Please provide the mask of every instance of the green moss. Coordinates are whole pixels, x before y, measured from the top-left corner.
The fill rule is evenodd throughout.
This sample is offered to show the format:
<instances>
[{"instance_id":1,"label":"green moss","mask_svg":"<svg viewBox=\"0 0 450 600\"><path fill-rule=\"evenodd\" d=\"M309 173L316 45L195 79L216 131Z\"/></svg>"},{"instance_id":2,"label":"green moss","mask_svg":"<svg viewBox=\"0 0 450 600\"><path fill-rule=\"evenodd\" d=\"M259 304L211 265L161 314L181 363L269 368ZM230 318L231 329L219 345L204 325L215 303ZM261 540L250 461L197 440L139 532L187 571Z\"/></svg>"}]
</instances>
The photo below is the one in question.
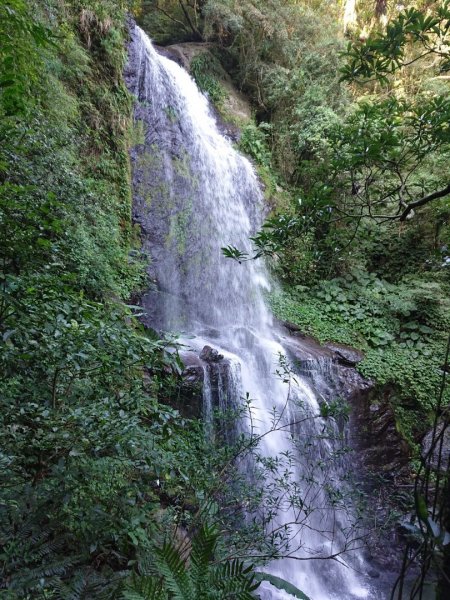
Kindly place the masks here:
<instances>
[{"instance_id":1,"label":"green moss","mask_svg":"<svg viewBox=\"0 0 450 600\"><path fill-rule=\"evenodd\" d=\"M180 257L186 253L186 247L187 237L189 233L189 224L191 220L193 207L192 200L188 200L184 208L171 216L170 223L170 229L166 241L166 246L170 247L171 246L175 248Z\"/></svg>"},{"instance_id":2,"label":"green moss","mask_svg":"<svg viewBox=\"0 0 450 600\"><path fill-rule=\"evenodd\" d=\"M212 53L206 51L199 54L192 59L190 66L190 71L199 88L205 93L213 104L219 109L222 105L228 94L220 82L220 78L226 75L220 63Z\"/></svg>"},{"instance_id":3,"label":"green moss","mask_svg":"<svg viewBox=\"0 0 450 600\"><path fill-rule=\"evenodd\" d=\"M173 207L173 201L170 183L166 181L165 175L163 169L163 160L158 146L155 143L150 149L140 152L137 158L135 168L143 174L136 188L137 195L144 199L145 204L148 208L152 207L160 216L168 215Z\"/></svg>"},{"instance_id":4,"label":"green moss","mask_svg":"<svg viewBox=\"0 0 450 600\"><path fill-rule=\"evenodd\" d=\"M145 141L145 128L143 120L135 120L132 124L130 135L130 144L133 148L133 146L144 145Z\"/></svg>"},{"instance_id":5,"label":"green moss","mask_svg":"<svg viewBox=\"0 0 450 600\"><path fill-rule=\"evenodd\" d=\"M173 124L177 122L179 118L176 110L173 106L167 105L169 106L164 107L163 111L171 123Z\"/></svg>"},{"instance_id":6,"label":"green moss","mask_svg":"<svg viewBox=\"0 0 450 600\"><path fill-rule=\"evenodd\" d=\"M152 144L149 149L139 153L139 155L136 161L136 168L145 172L146 171L158 172L158 169L162 167L162 157L159 148L156 144Z\"/></svg>"},{"instance_id":7,"label":"green moss","mask_svg":"<svg viewBox=\"0 0 450 600\"><path fill-rule=\"evenodd\" d=\"M186 179L192 179L192 174L190 161L190 157L187 151L183 151L179 156L173 158L172 163L174 170L177 175Z\"/></svg>"}]
</instances>

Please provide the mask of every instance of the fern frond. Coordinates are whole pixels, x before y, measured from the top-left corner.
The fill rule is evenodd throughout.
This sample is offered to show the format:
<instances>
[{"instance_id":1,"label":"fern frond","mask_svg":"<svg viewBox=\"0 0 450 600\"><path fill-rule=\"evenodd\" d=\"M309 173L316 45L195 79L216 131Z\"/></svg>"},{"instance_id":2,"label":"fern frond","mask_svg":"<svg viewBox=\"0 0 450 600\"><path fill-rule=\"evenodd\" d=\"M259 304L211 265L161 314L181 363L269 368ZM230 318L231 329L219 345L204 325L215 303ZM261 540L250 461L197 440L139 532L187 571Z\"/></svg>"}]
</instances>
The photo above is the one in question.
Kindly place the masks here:
<instances>
[{"instance_id":1,"label":"fern frond","mask_svg":"<svg viewBox=\"0 0 450 600\"><path fill-rule=\"evenodd\" d=\"M190 578L187 572L185 564L177 548L171 543L165 543L162 549L157 549L155 553L156 556L155 563L159 570L161 576L164 578L165 586L173 595L173 600L198 600L194 592L194 587Z\"/></svg>"},{"instance_id":2,"label":"fern frond","mask_svg":"<svg viewBox=\"0 0 450 600\"><path fill-rule=\"evenodd\" d=\"M126 585L125 589L122 594L122 600L167 600L168 596L166 592L163 588L162 580L155 577L145 576L138 576L134 575Z\"/></svg>"},{"instance_id":3,"label":"fern frond","mask_svg":"<svg viewBox=\"0 0 450 600\"><path fill-rule=\"evenodd\" d=\"M56 592L56 600L112 600L119 597L119 584L126 574L122 572L105 571L100 573L89 567L85 567L80 569L75 570L69 582L56 578L51 587Z\"/></svg>"},{"instance_id":4,"label":"fern frond","mask_svg":"<svg viewBox=\"0 0 450 600\"><path fill-rule=\"evenodd\" d=\"M130 571L113 571L112 569L108 569L104 572L102 572L102 578L106 584L97 593L96 600L120 600L123 587L122 586L123 581L130 575Z\"/></svg>"},{"instance_id":5,"label":"fern frond","mask_svg":"<svg viewBox=\"0 0 450 600\"><path fill-rule=\"evenodd\" d=\"M215 588L221 591L221 599L230 598L242 600L252 600L256 597L253 593L259 587L260 582L256 580L253 566L247 566L241 561L236 559L215 567L211 575L211 587Z\"/></svg>"},{"instance_id":6,"label":"fern frond","mask_svg":"<svg viewBox=\"0 0 450 600\"><path fill-rule=\"evenodd\" d=\"M55 555L59 552L62 551L65 546L65 540L61 539L55 540L49 540L50 534L49 532L43 532L43 535L36 535L31 538L31 541L35 547L33 548L32 557L32 561L42 560L48 556Z\"/></svg>"},{"instance_id":7,"label":"fern frond","mask_svg":"<svg viewBox=\"0 0 450 600\"><path fill-rule=\"evenodd\" d=\"M200 528L192 540L192 548L190 556L191 563L190 568L190 576L196 591L196 597L200 597L203 593L208 591L209 586L207 584L210 564L213 559L218 538L218 534L217 530L204 524Z\"/></svg>"},{"instance_id":8,"label":"fern frond","mask_svg":"<svg viewBox=\"0 0 450 600\"><path fill-rule=\"evenodd\" d=\"M141 594L132 590L124 590L122 594L122 600L147 600L147 598Z\"/></svg>"},{"instance_id":9,"label":"fern frond","mask_svg":"<svg viewBox=\"0 0 450 600\"><path fill-rule=\"evenodd\" d=\"M64 586L64 594L61 593L61 586L59 589L61 600L81 600L86 597L86 593L90 587L89 574L85 571L79 571L75 573L75 575L70 584Z\"/></svg>"},{"instance_id":10,"label":"fern frond","mask_svg":"<svg viewBox=\"0 0 450 600\"><path fill-rule=\"evenodd\" d=\"M138 570L141 575L154 575L156 571L154 559L152 555L148 550L138 556Z\"/></svg>"},{"instance_id":11,"label":"fern frond","mask_svg":"<svg viewBox=\"0 0 450 600\"><path fill-rule=\"evenodd\" d=\"M64 558L56 559L51 562L31 569L29 568L23 569L12 575L10 586L13 589L28 589L42 579L58 576L63 576L80 561L80 557L73 556Z\"/></svg>"}]
</instances>

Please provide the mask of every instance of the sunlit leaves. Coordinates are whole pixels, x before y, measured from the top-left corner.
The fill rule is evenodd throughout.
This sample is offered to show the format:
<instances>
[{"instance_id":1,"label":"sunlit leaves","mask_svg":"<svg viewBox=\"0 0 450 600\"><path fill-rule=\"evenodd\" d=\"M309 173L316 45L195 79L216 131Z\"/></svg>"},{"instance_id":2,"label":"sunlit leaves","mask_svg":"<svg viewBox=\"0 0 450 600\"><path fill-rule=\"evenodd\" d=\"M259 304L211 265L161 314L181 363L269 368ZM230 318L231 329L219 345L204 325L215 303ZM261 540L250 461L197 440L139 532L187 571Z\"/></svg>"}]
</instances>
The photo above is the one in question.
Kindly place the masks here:
<instances>
[{"instance_id":1,"label":"sunlit leaves","mask_svg":"<svg viewBox=\"0 0 450 600\"><path fill-rule=\"evenodd\" d=\"M349 42L347 49L343 54L346 59L346 63L341 70L343 80L354 81L365 81L375 79L384 84L388 83L389 77L398 70L427 56L434 55L437 59L439 72L446 72L450 67L450 55L448 50L450 37L450 4L447 0L435 7L433 14L427 14L416 8L411 8L403 11L387 25L386 31L373 33L365 40Z\"/></svg>"},{"instance_id":2,"label":"sunlit leaves","mask_svg":"<svg viewBox=\"0 0 450 600\"><path fill-rule=\"evenodd\" d=\"M429 177L425 179L423 169L432 162L438 152L444 156L450 149L450 100L444 96L430 97L419 97L412 101L391 97L386 100L363 101L344 123L336 128L330 135L330 161L333 171L334 186L340 193L341 199L337 208L344 217L367 216L376 220L403 219L410 213L408 205L448 185L446 174L438 171L432 178L432 170L428 171Z\"/></svg>"}]
</instances>

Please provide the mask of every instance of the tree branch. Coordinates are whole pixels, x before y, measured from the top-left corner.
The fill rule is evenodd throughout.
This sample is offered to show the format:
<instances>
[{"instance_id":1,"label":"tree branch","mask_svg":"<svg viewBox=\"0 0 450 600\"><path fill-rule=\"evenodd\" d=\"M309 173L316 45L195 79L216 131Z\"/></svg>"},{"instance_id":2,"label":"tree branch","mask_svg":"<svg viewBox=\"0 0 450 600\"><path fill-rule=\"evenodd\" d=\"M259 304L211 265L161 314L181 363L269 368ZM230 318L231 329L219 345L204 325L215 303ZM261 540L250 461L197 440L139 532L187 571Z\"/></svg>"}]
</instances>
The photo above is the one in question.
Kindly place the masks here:
<instances>
[{"instance_id":1,"label":"tree branch","mask_svg":"<svg viewBox=\"0 0 450 600\"><path fill-rule=\"evenodd\" d=\"M399 220L401 221L405 221L410 213L413 209L426 204L436 199L441 198L449 194L450 194L450 183L444 189L434 192L415 201L408 204L405 209L401 214Z\"/></svg>"},{"instance_id":2,"label":"tree branch","mask_svg":"<svg viewBox=\"0 0 450 600\"><path fill-rule=\"evenodd\" d=\"M182 0L179 0L179 4L188 23L193 33L201 40L203 39L201 34L197 27L194 25L186 8L184 5Z\"/></svg>"},{"instance_id":3,"label":"tree branch","mask_svg":"<svg viewBox=\"0 0 450 600\"><path fill-rule=\"evenodd\" d=\"M154 7L169 19L174 22L182 26L184 30L188 30L186 23L185 23L174 17L168 12L162 8L158 6Z\"/></svg>"}]
</instances>

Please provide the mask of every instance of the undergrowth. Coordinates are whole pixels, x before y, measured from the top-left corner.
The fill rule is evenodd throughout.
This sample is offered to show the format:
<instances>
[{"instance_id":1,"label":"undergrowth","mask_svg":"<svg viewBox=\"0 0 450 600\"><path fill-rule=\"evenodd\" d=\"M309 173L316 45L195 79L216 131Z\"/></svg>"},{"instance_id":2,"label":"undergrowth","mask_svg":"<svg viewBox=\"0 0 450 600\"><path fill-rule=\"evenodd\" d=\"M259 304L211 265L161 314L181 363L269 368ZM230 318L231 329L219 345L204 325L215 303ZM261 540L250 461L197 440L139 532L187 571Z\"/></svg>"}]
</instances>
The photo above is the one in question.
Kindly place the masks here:
<instances>
[{"instance_id":1,"label":"undergrowth","mask_svg":"<svg viewBox=\"0 0 450 600\"><path fill-rule=\"evenodd\" d=\"M193 58L190 65L190 72L200 90L206 94L211 102L220 110L227 93L223 86L221 85L220 80L225 74L219 62L211 52L202 52Z\"/></svg>"},{"instance_id":2,"label":"undergrowth","mask_svg":"<svg viewBox=\"0 0 450 600\"><path fill-rule=\"evenodd\" d=\"M299 286L276 291L270 294L269 303L275 315L280 319L290 321L300 327L303 332L316 338L322 343L332 341L350 345L363 351L365 359L357 366L361 373L381 386L389 386L397 390L398 402L394 405L399 421L399 429L411 444L428 428L439 390L445 353L446 335L450 325L450 308L447 293L447 286L438 280L425 282L421 279L406 276L401 283L392 284L364 270L354 269L344 277L327 280L310 288Z\"/></svg>"}]
</instances>

